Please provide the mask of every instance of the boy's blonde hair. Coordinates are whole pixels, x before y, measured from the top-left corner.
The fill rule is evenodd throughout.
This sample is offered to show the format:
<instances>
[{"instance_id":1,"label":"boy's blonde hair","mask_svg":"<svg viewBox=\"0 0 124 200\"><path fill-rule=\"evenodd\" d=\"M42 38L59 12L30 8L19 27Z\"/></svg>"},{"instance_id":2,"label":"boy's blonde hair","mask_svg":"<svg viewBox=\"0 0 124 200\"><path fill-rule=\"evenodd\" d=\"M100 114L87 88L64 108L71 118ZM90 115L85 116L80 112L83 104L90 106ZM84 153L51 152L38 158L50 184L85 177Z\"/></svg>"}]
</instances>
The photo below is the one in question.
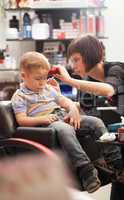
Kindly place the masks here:
<instances>
[{"instance_id":1,"label":"boy's blonde hair","mask_svg":"<svg viewBox=\"0 0 124 200\"><path fill-rule=\"evenodd\" d=\"M51 69L50 68L50 65L47 59L43 54L33 51L29 52L28 52L23 55L20 62L20 70L29 71L33 70L31 69L41 68L47 70Z\"/></svg>"}]
</instances>

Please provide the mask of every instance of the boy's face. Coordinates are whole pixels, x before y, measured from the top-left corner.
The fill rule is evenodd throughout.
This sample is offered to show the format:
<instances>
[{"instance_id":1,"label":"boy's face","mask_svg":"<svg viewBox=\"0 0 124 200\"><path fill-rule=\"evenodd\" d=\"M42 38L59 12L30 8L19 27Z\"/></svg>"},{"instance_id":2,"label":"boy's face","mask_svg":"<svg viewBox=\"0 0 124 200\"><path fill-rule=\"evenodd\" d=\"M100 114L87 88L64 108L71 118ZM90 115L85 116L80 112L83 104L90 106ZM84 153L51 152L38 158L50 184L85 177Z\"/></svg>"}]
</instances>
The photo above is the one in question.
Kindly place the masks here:
<instances>
[{"instance_id":1,"label":"boy's face","mask_svg":"<svg viewBox=\"0 0 124 200\"><path fill-rule=\"evenodd\" d=\"M25 86L31 90L37 92L40 90L42 90L45 86L47 82L48 70L46 69L39 68L37 69L32 69L32 70L28 72L24 71L21 73L21 77L24 82Z\"/></svg>"}]
</instances>

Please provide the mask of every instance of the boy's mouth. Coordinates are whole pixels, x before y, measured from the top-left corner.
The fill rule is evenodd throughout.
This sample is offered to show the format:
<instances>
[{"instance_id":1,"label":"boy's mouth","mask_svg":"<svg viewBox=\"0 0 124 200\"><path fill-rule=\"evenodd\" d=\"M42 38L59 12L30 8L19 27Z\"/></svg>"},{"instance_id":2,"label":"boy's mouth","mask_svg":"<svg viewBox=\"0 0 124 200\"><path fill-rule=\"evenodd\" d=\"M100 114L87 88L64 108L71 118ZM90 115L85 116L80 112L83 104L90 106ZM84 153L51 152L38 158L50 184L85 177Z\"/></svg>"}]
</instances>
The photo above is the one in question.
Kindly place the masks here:
<instances>
[{"instance_id":1,"label":"boy's mouth","mask_svg":"<svg viewBox=\"0 0 124 200\"><path fill-rule=\"evenodd\" d=\"M41 86L37 89L40 90L44 89L44 86Z\"/></svg>"}]
</instances>

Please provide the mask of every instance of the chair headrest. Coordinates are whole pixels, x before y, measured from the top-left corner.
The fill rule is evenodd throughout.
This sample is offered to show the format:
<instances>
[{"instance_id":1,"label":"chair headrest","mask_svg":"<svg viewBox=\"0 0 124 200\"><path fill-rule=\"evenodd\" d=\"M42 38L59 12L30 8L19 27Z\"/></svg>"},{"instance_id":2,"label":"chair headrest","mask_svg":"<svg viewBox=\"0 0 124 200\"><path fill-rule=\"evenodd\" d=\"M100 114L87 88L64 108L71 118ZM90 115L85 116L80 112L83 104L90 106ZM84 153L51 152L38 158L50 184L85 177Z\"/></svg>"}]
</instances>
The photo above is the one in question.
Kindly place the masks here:
<instances>
[{"instance_id":1,"label":"chair headrest","mask_svg":"<svg viewBox=\"0 0 124 200\"><path fill-rule=\"evenodd\" d=\"M16 122L12 107L11 102L12 101L0 101L0 138L11 137L14 133L17 125Z\"/></svg>"}]
</instances>

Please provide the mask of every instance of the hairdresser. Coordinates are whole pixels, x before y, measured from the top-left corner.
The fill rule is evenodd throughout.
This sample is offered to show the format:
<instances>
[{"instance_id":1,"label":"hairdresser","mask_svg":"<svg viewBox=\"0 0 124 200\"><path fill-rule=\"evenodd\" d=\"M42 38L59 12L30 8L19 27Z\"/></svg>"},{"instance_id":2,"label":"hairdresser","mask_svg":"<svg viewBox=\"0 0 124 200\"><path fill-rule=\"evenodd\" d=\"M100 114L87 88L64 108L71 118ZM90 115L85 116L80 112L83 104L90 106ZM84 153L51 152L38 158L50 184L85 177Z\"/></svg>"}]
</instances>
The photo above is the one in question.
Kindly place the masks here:
<instances>
[{"instance_id":1,"label":"hairdresser","mask_svg":"<svg viewBox=\"0 0 124 200\"><path fill-rule=\"evenodd\" d=\"M56 75L57 78L73 87L74 87L83 92L106 97L111 100L112 105L119 107L121 105L118 105L119 92L124 84L124 71L123 64L118 62L104 62L104 58L105 50L102 43L95 37L90 35L86 35L79 38L73 40L70 44L67 51L67 55L69 62L70 63L74 73L82 78L82 80L75 79L70 76L64 67L60 67L59 70L59 74ZM122 200L124 197L124 185L120 183L114 183L112 185L111 200ZM97 81L91 81L83 80L84 76L88 76L96 80ZM121 114L124 114L124 107L122 103L119 113L121 110Z\"/></svg>"}]
</instances>

